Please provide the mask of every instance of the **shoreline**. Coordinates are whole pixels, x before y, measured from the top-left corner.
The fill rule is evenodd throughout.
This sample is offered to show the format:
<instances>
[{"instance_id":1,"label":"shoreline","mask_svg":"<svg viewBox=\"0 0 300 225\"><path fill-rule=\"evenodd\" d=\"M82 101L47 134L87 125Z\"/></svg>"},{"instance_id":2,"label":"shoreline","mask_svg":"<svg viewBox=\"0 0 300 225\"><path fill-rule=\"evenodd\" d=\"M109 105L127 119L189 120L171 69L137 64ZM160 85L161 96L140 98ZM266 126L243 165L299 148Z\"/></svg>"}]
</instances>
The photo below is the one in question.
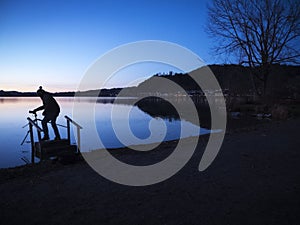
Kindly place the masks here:
<instances>
[{"instance_id":1,"label":"shoreline","mask_svg":"<svg viewBox=\"0 0 300 225\"><path fill-rule=\"evenodd\" d=\"M299 210L300 182L299 178L300 164L300 155L299 148L300 144L299 133L300 118L295 118L284 121L274 121L233 130L227 132L221 149L213 163L204 172L199 172L198 167L206 143L199 142L196 151L190 160L177 174L162 182L147 186L135 187L117 184L104 178L98 174L84 161L68 165L63 165L59 163L45 162L33 167L13 169L9 172L0 171L0 209L2 214L1 219L4 224L19 224L25 221L27 225L34 224L159 224L285 224L295 224L300 221ZM146 158L144 154L115 154L124 161L131 160L143 163L148 162L152 156L156 159L160 159L161 151L149 153ZM176 142L162 143L160 148L167 151L171 151Z\"/></svg>"},{"instance_id":2,"label":"shoreline","mask_svg":"<svg viewBox=\"0 0 300 225\"><path fill-rule=\"evenodd\" d=\"M227 125L225 136L230 135L241 132L250 132L254 130L258 129L263 126L274 123L283 123L287 121L265 120L259 120L255 118L247 116L249 117L247 119L243 118L239 119L231 119L232 122L227 121ZM79 158L72 163L68 163L65 165L55 161L47 160L42 162L38 162L34 164L26 164L18 166L14 166L5 168L0 168L0 183L2 177L6 172L15 171L21 170L20 174L24 174L21 172L26 170L30 171L36 169L33 167L37 167L41 166L41 171L48 171L47 167L49 167L49 171L56 168L65 167L85 160L83 158L81 155ZM130 149L130 145L129 147L112 148L106 149L110 152L117 153L122 152L123 154L125 150L132 153L136 151ZM164 148L168 146L172 148L179 140L174 140L164 141L155 149ZM186 140L195 138L208 140L209 134L203 134L205 135L194 136L182 138ZM91 150L90 153L101 150L102 149ZM144 144L149 146L152 145L156 145L156 142L151 144ZM289 118L289 120L295 120L298 118ZM231 127L228 127L229 122ZM208 127L204 129L209 129ZM238 122L243 122L241 123Z\"/></svg>"}]
</instances>

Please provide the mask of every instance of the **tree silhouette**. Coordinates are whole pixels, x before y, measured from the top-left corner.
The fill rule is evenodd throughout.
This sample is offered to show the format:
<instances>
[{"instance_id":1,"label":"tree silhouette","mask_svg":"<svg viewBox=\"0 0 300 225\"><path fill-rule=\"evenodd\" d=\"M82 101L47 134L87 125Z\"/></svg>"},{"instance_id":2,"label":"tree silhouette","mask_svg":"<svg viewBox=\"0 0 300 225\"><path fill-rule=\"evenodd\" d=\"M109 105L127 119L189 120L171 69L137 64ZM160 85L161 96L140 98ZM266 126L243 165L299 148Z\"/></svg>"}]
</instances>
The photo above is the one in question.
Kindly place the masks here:
<instances>
[{"instance_id":1,"label":"tree silhouette","mask_svg":"<svg viewBox=\"0 0 300 225\"><path fill-rule=\"evenodd\" d=\"M238 63L242 65L249 66L251 70L253 84L257 94L262 95L266 94L267 82L269 77L272 64L290 63L299 64L299 58L300 54L299 47L300 25L300 5L299 0L214 0L208 8L208 22L207 31L212 37L217 39L215 49L218 54L238 54Z\"/></svg>"}]
</instances>

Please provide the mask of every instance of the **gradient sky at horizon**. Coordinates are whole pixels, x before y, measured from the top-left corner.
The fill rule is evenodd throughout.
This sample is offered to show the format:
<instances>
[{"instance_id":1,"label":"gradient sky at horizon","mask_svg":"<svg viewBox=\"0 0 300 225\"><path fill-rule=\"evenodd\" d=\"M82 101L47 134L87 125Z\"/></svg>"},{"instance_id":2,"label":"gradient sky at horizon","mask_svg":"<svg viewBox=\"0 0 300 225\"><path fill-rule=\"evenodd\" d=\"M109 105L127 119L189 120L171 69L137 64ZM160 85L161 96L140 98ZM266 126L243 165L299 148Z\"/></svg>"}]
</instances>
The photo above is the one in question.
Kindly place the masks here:
<instances>
[{"instance_id":1,"label":"gradient sky at horizon","mask_svg":"<svg viewBox=\"0 0 300 225\"><path fill-rule=\"evenodd\" d=\"M175 43L191 50L203 59L206 64L221 63L211 53L211 48L214 40L209 39L205 31L207 13L206 6L209 1L189 0L162 0L140 1L135 0L119 1L100 0L96 1L46 0L42 1L34 0L1 0L0 6L0 90L35 91L41 84L47 91L70 91L75 90L88 67L98 58L108 51L121 45L132 42L144 40L161 40ZM134 69L129 69L131 74L123 75L123 78L110 83L111 87L120 87L125 86L133 80L152 75L156 72L167 72L172 69L167 66L163 66L148 70L140 67L135 73Z\"/></svg>"}]
</instances>

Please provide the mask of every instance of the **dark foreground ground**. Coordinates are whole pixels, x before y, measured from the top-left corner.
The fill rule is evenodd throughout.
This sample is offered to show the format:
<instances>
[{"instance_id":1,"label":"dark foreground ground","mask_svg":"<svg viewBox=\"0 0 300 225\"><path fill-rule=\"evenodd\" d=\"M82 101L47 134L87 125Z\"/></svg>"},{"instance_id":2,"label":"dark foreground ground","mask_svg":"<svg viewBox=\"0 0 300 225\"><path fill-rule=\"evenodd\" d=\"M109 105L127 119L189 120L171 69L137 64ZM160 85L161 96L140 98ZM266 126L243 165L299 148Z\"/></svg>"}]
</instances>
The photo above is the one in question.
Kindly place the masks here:
<instances>
[{"instance_id":1,"label":"dark foreground ground","mask_svg":"<svg viewBox=\"0 0 300 225\"><path fill-rule=\"evenodd\" d=\"M149 224L293 224L300 224L300 138L299 134L300 118L279 122L274 122L258 125L246 130L231 132L227 134L220 152L215 160L209 168L203 172L198 172L198 165L202 155L204 147L200 142L196 151L192 158L182 170L166 181L149 186L139 187L124 186L107 180L96 173L84 161L69 165L54 164L49 162L32 167L25 167L0 171L0 224ZM147 161L144 154L131 154L124 154L125 160ZM160 150L167 150L174 146L175 141L161 145ZM118 157L122 158L122 153L117 153ZM153 155L161 153L157 150Z\"/></svg>"}]
</instances>

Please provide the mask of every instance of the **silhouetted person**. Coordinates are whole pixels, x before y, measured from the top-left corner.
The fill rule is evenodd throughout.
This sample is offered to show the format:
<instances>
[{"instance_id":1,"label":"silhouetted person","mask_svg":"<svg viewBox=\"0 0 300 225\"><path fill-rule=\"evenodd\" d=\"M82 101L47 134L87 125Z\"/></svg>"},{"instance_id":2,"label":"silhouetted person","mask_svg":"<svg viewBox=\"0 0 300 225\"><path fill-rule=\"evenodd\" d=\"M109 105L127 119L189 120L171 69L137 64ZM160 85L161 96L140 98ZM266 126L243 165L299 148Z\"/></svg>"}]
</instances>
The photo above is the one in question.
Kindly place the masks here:
<instances>
[{"instance_id":1,"label":"silhouetted person","mask_svg":"<svg viewBox=\"0 0 300 225\"><path fill-rule=\"evenodd\" d=\"M57 102L50 93L43 90L41 86L40 86L38 91L37 89L37 94L41 99L43 103L43 105L37 108L32 111L28 111L31 113L36 113L37 111L44 110L44 112L42 113L44 117L42 121L42 126L44 134L44 136L41 140L49 140L49 135L47 123L50 121L54 131L55 135L55 140L60 140L60 136L59 131L56 124L56 120L60 112L60 108Z\"/></svg>"}]
</instances>

